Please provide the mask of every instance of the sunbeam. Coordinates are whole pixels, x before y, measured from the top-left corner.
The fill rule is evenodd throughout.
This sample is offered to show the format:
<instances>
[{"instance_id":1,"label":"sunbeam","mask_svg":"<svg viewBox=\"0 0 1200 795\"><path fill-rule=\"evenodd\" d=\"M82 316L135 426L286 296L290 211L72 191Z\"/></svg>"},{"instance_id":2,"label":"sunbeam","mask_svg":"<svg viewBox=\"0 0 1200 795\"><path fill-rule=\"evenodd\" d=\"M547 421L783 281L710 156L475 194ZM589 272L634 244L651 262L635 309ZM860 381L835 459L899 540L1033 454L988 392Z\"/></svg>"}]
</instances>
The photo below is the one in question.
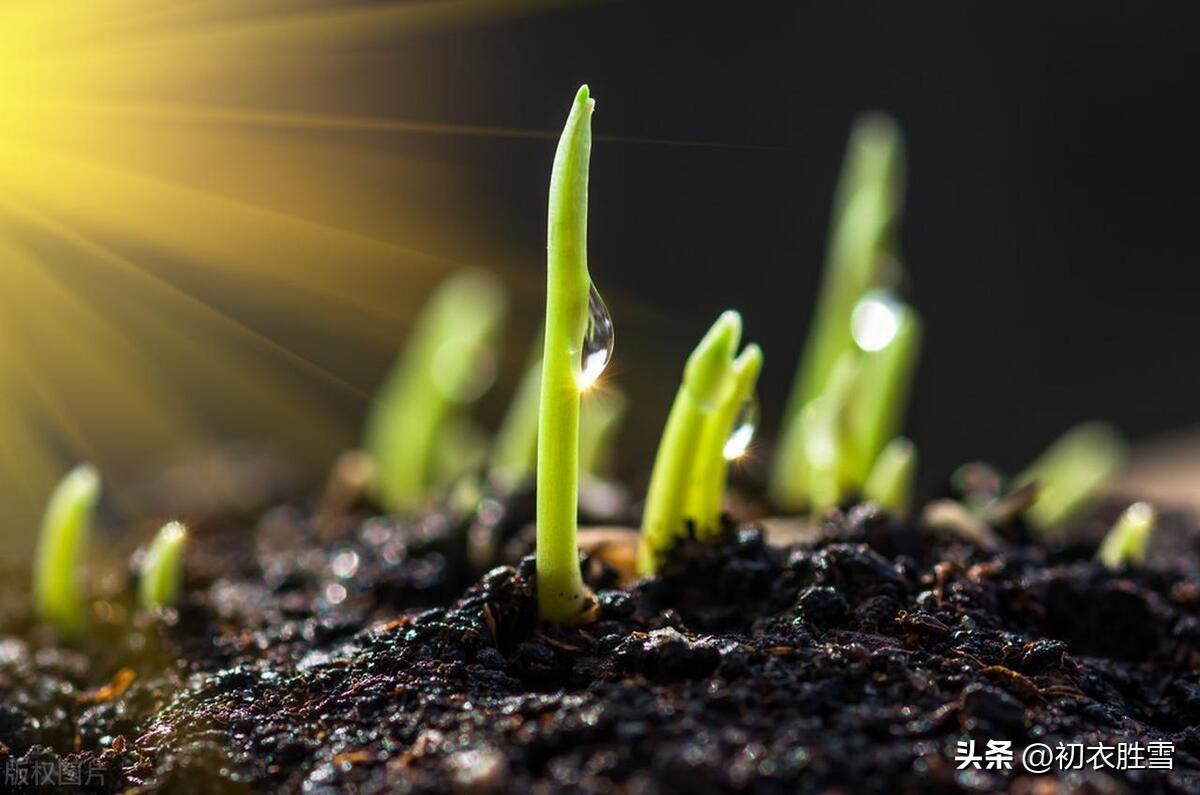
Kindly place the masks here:
<instances>
[{"instance_id":1,"label":"sunbeam","mask_svg":"<svg viewBox=\"0 0 1200 795\"><path fill-rule=\"evenodd\" d=\"M449 177L444 166L391 149L385 154L347 139L342 133L461 132L454 124L401 123L346 111L339 85L360 66L370 46L457 25L473 25L553 5L545 2L330 2L326 0L213 0L164 4L147 0L10 0L0 5L0 506L7 554L26 553L39 509L56 477L74 460L89 459L112 471L137 472L199 442L225 435L285 439L298 450L325 454L347 438L347 422L335 408L365 402L369 384L346 350L386 353L428 286L456 264L437 245L453 233L424 207L423 189ZM473 134L541 137L542 133L481 128Z\"/></svg>"}]
</instances>

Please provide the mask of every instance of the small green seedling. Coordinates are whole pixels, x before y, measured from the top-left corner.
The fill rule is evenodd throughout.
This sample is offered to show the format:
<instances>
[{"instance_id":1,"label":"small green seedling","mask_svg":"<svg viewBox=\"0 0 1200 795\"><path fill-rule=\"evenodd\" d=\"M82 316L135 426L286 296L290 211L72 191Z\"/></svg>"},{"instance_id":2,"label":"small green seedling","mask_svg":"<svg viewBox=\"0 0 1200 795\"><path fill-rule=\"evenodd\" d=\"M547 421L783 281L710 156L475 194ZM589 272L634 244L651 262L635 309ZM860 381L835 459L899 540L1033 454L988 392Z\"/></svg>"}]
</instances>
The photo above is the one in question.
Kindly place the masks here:
<instances>
[{"instance_id":1,"label":"small green seedling","mask_svg":"<svg viewBox=\"0 0 1200 795\"><path fill-rule=\"evenodd\" d=\"M537 582L539 613L544 620L567 623L585 620L590 599L583 583L577 545L580 404L582 391L592 385L597 374L585 347L592 283L587 264L587 204L593 103L586 85L578 90L555 154L549 193L547 279L547 302L538 424L537 463Z\"/></svg>"},{"instance_id":2,"label":"small green seedling","mask_svg":"<svg viewBox=\"0 0 1200 795\"><path fill-rule=\"evenodd\" d=\"M175 603L182 592L183 556L187 534L184 525L175 521L164 524L147 550L141 570L138 591L139 602L143 608L152 609L167 607Z\"/></svg>"},{"instance_id":3,"label":"small green seedling","mask_svg":"<svg viewBox=\"0 0 1200 795\"><path fill-rule=\"evenodd\" d=\"M780 448L775 455L769 491L777 506L796 510L805 506L806 490L797 473L804 469L804 443L800 419L806 408L828 389L838 362L855 347L851 323L858 303L871 291L891 287L899 280L896 233L903 203L903 142L897 125L887 116L874 113L858 121L853 128L835 200L830 241L818 303L784 415Z\"/></svg>"},{"instance_id":4,"label":"small green seedling","mask_svg":"<svg viewBox=\"0 0 1200 795\"><path fill-rule=\"evenodd\" d=\"M755 418L744 416L747 407L751 405L763 360L762 349L757 345L750 343L734 361L724 391L703 428L685 514L693 521L698 539L711 542L719 536L721 508L728 481L729 462L745 454L753 436Z\"/></svg>"},{"instance_id":5,"label":"small green seedling","mask_svg":"<svg viewBox=\"0 0 1200 795\"><path fill-rule=\"evenodd\" d=\"M1037 491L1034 501L1025 511L1025 517L1037 530L1046 531L1058 528L1083 513L1098 495L1113 480L1126 458L1125 444L1111 427L1099 422L1090 422L1076 427L1067 432L1040 456L1028 469L1014 480L1013 487L1018 489L1033 483Z\"/></svg>"},{"instance_id":6,"label":"small green seedling","mask_svg":"<svg viewBox=\"0 0 1200 795\"><path fill-rule=\"evenodd\" d=\"M489 477L493 485L502 492L511 492L532 481L536 470L538 429L538 412L542 375L542 340L539 336L525 371L519 383L497 433L489 466Z\"/></svg>"},{"instance_id":7,"label":"small green seedling","mask_svg":"<svg viewBox=\"0 0 1200 795\"><path fill-rule=\"evenodd\" d=\"M863 496L872 503L899 516L908 515L913 505L918 459L915 445L908 439L900 437L891 441L878 456L863 488Z\"/></svg>"},{"instance_id":8,"label":"small green seedling","mask_svg":"<svg viewBox=\"0 0 1200 795\"><path fill-rule=\"evenodd\" d=\"M60 482L50 497L43 519L36 553L34 575L34 606L39 618L67 634L77 635L87 627L88 617L85 581L82 568L89 544L94 512L100 493L101 486L99 474L91 465L81 464L69 472Z\"/></svg>"},{"instance_id":9,"label":"small green seedling","mask_svg":"<svg viewBox=\"0 0 1200 795\"><path fill-rule=\"evenodd\" d=\"M471 270L452 275L437 290L422 311L405 348L381 389L368 419L364 446L376 461L379 491L386 505L395 510L412 511L431 501L435 491L448 485L461 470L439 466L438 453L470 439L463 408L481 396L491 384L495 366L495 344L508 304L502 286L487 272Z\"/></svg>"},{"instance_id":10,"label":"small green seedling","mask_svg":"<svg viewBox=\"0 0 1200 795\"><path fill-rule=\"evenodd\" d=\"M617 433L624 418L629 402L623 392L610 385L604 390L590 390L585 396L581 410L580 431L580 475L586 480L605 480L611 475L613 451Z\"/></svg>"},{"instance_id":11,"label":"small green seedling","mask_svg":"<svg viewBox=\"0 0 1200 795\"><path fill-rule=\"evenodd\" d=\"M1101 543L1096 557L1105 567L1116 570L1127 564L1141 564L1145 562L1150 539L1157 525L1157 514L1153 506L1145 502L1136 502L1128 507L1114 524Z\"/></svg>"},{"instance_id":12,"label":"small green seedling","mask_svg":"<svg viewBox=\"0 0 1200 795\"><path fill-rule=\"evenodd\" d=\"M742 323L739 313L727 310L719 317L689 357L657 451L643 514L639 567L645 575L656 571L666 553L685 532L689 494L696 475L696 464L700 456L704 431L731 382L733 372L732 361L740 340Z\"/></svg>"}]
</instances>

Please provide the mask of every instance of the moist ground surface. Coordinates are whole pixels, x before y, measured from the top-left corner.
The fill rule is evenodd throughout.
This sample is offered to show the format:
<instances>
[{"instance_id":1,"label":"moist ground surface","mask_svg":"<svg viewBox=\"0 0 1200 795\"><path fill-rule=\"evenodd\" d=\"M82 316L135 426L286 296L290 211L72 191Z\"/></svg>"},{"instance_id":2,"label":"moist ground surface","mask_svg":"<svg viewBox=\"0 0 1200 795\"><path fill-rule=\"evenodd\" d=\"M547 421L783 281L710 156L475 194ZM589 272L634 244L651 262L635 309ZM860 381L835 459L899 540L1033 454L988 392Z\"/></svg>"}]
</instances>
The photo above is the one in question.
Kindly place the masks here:
<instances>
[{"instance_id":1,"label":"moist ground surface","mask_svg":"<svg viewBox=\"0 0 1200 795\"><path fill-rule=\"evenodd\" d=\"M379 518L345 519L332 532L297 509L277 508L256 521L212 522L190 538L187 596L179 608L153 618L133 610L122 585L94 605L93 632L72 647L31 625L17 595L3 612L7 636L0 640L0 761L7 790L263 792L880 792L1200 792L1200 529L1187 517L1166 515L1146 567L1110 573L1090 560L1112 509L1051 542L1036 539L1017 524L1001 529L999 546L984 550L954 534L919 529L860 506L832 515L814 532L770 538L755 523L730 528L724 547L683 546L660 578L626 587L612 552L587 558L584 571L598 595L599 619L578 629L538 625L533 560L519 559L530 501L490 501L467 523L438 514L408 523ZM1032 743L1086 747L1082 769L1035 774L1021 767L1021 750ZM1116 769L1118 744L1173 743L1172 770ZM1012 741L1013 769L957 769L958 743L973 741L982 756L988 741ZM512 562L477 576L467 560L465 538L488 539ZM1113 747L1111 765L1087 762L1101 745Z\"/></svg>"}]
</instances>

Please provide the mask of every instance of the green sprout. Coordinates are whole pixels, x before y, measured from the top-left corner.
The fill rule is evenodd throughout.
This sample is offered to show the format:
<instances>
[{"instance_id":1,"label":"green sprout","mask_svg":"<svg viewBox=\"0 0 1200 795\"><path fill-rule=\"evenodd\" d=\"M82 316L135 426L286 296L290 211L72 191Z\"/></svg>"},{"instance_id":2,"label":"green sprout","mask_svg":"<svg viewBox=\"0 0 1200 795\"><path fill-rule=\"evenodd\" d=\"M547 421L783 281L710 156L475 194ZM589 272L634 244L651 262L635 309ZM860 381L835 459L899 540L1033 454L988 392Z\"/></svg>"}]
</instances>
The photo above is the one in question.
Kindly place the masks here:
<instances>
[{"instance_id":1,"label":"green sprout","mask_svg":"<svg viewBox=\"0 0 1200 795\"><path fill-rule=\"evenodd\" d=\"M95 507L100 494L101 484L99 474L91 465L81 464L70 471L59 483L50 497L43 519L36 553L33 585L35 610L42 620L57 627L64 633L76 635L87 626L87 609L84 580L81 569L89 543Z\"/></svg>"},{"instance_id":2,"label":"green sprout","mask_svg":"<svg viewBox=\"0 0 1200 795\"><path fill-rule=\"evenodd\" d=\"M462 469L446 468L437 458L439 451L468 444L471 434L462 408L476 400L490 385L494 371L496 338L505 316L507 300L501 284L487 272L471 270L452 275L438 288L421 312L407 345L382 386L366 425L365 447L376 461L380 496L391 509L411 511L428 502L435 490L445 487Z\"/></svg>"},{"instance_id":3,"label":"green sprout","mask_svg":"<svg viewBox=\"0 0 1200 795\"><path fill-rule=\"evenodd\" d=\"M848 433L850 437L846 457L846 477L855 486L863 485L884 446L900 432L906 411L922 338L921 319L915 310L903 303L869 298L860 304L860 309L856 316L865 315L870 319L861 324L864 328L855 328L855 339L863 348L860 369L848 410Z\"/></svg>"},{"instance_id":4,"label":"green sprout","mask_svg":"<svg viewBox=\"0 0 1200 795\"><path fill-rule=\"evenodd\" d=\"M614 387L609 387L604 390L592 390L586 395L581 409L579 453L581 477L592 480L602 480L610 476L615 439L628 407L628 401L624 394Z\"/></svg>"},{"instance_id":5,"label":"green sprout","mask_svg":"<svg viewBox=\"0 0 1200 795\"><path fill-rule=\"evenodd\" d=\"M906 438L899 437L890 441L879 455L863 487L863 496L872 503L899 516L907 515L912 510L918 461L917 451L914 444Z\"/></svg>"},{"instance_id":6,"label":"green sprout","mask_svg":"<svg viewBox=\"0 0 1200 795\"><path fill-rule=\"evenodd\" d=\"M687 515L694 521L698 539L712 542L718 535L722 502L727 486L729 462L743 455L748 447L754 433L753 418L739 417L753 399L756 383L763 364L762 349L757 345L750 343L732 363L731 372L722 395L703 428L686 510Z\"/></svg>"},{"instance_id":7,"label":"green sprout","mask_svg":"<svg viewBox=\"0 0 1200 795\"><path fill-rule=\"evenodd\" d=\"M890 287L900 279L896 253L896 233L903 203L903 141L896 123L878 112L860 119L853 128L834 204L829 248L818 303L784 415L780 446L773 465L769 492L776 505L794 510L804 507L807 495L803 479L796 476L806 468L801 416L807 407L828 389L839 361L857 346L852 334L852 319L859 304L870 291Z\"/></svg>"},{"instance_id":8,"label":"green sprout","mask_svg":"<svg viewBox=\"0 0 1200 795\"><path fill-rule=\"evenodd\" d=\"M182 591L183 556L186 538L186 529L181 523L172 521L162 527L147 550L141 570L138 591L139 602L146 610L169 606L177 601Z\"/></svg>"},{"instance_id":9,"label":"green sprout","mask_svg":"<svg viewBox=\"0 0 1200 795\"><path fill-rule=\"evenodd\" d=\"M1066 433L1041 455L1027 470L1015 479L1013 488L1021 488L1033 483L1037 491L1036 496L1024 515L1032 526L1041 531L1055 530L1083 513L1103 489L1109 484L1121 467L1126 455L1125 444L1110 426L1099 422L1091 422L1077 426Z\"/></svg>"},{"instance_id":10,"label":"green sprout","mask_svg":"<svg viewBox=\"0 0 1200 795\"><path fill-rule=\"evenodd\" d=\"M837 363L826 391L806 406L797 423L802 443L800 448L801 460L794 476L799 486L799 499L815 513L821 513L841 502L853 487L847 476L847 456L850 450L848 434L848 417L861 370L861 363L858 358L848 353Z\"/></svg>"},{"instance_id":11,"label":"green sprout","mask_svg":"<svg viewBox=\"0 0 1200 795\"><path fill-rule=\"evenodd\" d=\"M595 107L586 84L578 90L555 154L549 193L547 278L547 301L538 423L537 464L537 577L539 612L544 621L576 622L585 618L590 599L583 584L577 544L580 407L581 393L595 379L590 366L584 370L592 282L587 265L587 223L588 177L591 142L591 116Z\"/></svg>"},{"instance_id":12,"label":"green sprout","mask_svg":"<svg viewBox=\"0 0 1200 795\"><path fill-rule=\"evenodd\" d=\"M489 477L495 487L503 492L510 492L533 480L536 466L539 416L538 412L542 375L542 340L539 336L526 369L519 383L496 436L489 465Z\"/></svg>"},{"instance_id":13,"label":"green sprout","mask_svg":"<svg viewBox=\"0 0 1200 795\"><path fill-rule=\"evenodd\" d=\"M740 340L742 323L739 313L727 310L718 319L701 340L687 361L680 386L668 416L655 458L643 515L639 566L646 575L656 571L664 555L685 531L690 485L695 482L697 463L702 455L704 431L731 383L733 358Z\"/></svg>"},{"instance_id":14,"label":"green sprout","mask_svg":"<svg viewBox=\"0 0 1200 795\"><path fill-rule=\"evenodd\" d=\"M1125 564L1141 564L1145 562L1150 539L1157 525L1157 514L1153 506L1145 502L1135 502L1124 511L1104 538L1095 557L1105 566L1110 569L1118 569Z\"/></svg>"}]
</instances>

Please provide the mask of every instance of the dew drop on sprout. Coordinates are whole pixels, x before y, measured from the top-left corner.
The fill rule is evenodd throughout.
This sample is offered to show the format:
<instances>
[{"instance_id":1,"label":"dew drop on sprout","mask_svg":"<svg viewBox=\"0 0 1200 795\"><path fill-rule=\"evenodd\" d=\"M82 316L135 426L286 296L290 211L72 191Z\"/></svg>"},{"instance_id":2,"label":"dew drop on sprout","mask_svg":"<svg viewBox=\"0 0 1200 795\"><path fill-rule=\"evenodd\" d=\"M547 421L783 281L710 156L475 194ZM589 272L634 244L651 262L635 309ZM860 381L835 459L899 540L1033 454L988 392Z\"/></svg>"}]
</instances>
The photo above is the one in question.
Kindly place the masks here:
<instances>
[{"instance_id":1,"label":"dew drop on sprout","mask_svg":"<svg viewBox=\"0 0 1200 795\"><path fill-rule=\"evenodd\" d=\"M900 326L902 304L890 290L874 290L865 294L856 305L851 316L851 332L855 342L860 349L869 352L882 350L895 338Z\"/></svg>"},{"instance_id":2,"label":"dew drop on sprout","mask_svg":"<svg viewBox=\"0 0 1200 795\"><path fill-rule=\"evenodd\" d=\"M758 399L756 394L751 394L741 405L735 420L732 431L723 448L723 455L726 460L731 461L741 457L746 452L756 433L758 427L760 412Z\"/></svg>"},{"instance_id":3,"label":"dew drop on sprout","mask_svg":"<svg viewBox=\"0 0 1200 795\"><path fill-rule=\"evenodd\" d=\"M614 347L614 329L611 316L603 299L593 283L590 289L588 303L588 318L583 341L580 373L578 379L578 386L581 391L588 389L597 381L611 359Z\"/></svg>"}]
</instances>

